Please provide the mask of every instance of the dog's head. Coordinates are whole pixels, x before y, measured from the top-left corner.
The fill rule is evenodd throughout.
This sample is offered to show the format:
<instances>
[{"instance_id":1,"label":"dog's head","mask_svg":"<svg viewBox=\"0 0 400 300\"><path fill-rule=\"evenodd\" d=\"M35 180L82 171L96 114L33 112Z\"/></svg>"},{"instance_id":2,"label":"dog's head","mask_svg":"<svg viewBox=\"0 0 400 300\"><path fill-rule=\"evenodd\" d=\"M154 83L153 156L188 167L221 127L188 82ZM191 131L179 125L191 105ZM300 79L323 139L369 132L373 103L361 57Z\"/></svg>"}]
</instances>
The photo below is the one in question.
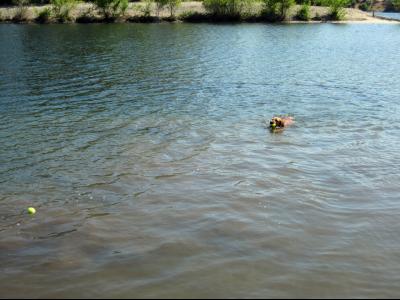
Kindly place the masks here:
<instances>
[{"instance_id":1,"label":"dog's head","mask_svg":"<svg viewBox=\"0 0 400 300\"><path fill-rule=\"evenodd\" d=\"M273 117L270 122L270 126L271 128L274 127L283 127L284 123L283 125L283 120L281 118L277 117Z\"/></svg>"}]
</instances>

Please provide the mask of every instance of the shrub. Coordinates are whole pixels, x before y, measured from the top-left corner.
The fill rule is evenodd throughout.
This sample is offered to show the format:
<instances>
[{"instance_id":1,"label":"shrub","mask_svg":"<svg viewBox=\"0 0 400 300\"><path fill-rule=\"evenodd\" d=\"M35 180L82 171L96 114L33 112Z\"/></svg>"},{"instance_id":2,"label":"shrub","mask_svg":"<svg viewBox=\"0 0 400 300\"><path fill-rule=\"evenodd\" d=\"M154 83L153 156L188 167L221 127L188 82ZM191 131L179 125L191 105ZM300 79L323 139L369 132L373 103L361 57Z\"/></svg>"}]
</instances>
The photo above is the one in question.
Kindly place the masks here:
<instances>
[{"instance_id":1,"label":"shrub","mask_svg":"<svg viewBox=\"0 0 400 300\"><path fill-rule=\"evenodd\" d=\"M75 8L77 4L77 0L51 0L50 3L51 3L53 7L53 11L55 16L58 20L58 21L63 22L70 21L71 19L71 11Z\"/></svg>"},{"instance_id":2,"label":"shrub","mask_svg":"<svg viewBox=\"0 0 400 300\"><path fill-rule=\"evenodd\" d=\"M48 6L41 11L39 13L36 19L37 22L42 23L48 23L50 21L52 13L51 9Z\"/></svg>"},{"instance_id":3,"label":"shrub","mask_svg":"<svg viewBox=\"0 0 400 300\"><path fill-rule=\"evenodd\" d=\"M120 9L118 13L119 13L119 14L124 16L125 15L127 10L129 7L129 1L127 0L120 0L119 3L120 3L119 8Z\"/></svg>"},{"instance_id":4,"label":"shrub","mask_svg":"<svg viewBox=\"0 0 400 300\"><path fill-rule=\"evenodd\" d=\"M203 5L206 11L215 18L230 19L240 19L245 12L250 9L255 0L204 0Z\"/></svg>"},{"instance_id":5,"label":"shrub","mask_svg":"<svg viewBox=\"0 0 400 300\"><path fill-rule=\"evenodd\" d=\"M342 20L345 18L346 14L345 9L343 9L349 5L349 0L326 0L326 5L329 6L329 10L330 10L329 14L331 19L334 20Z\"/></svg>"},{"instance_id":6,"label":"shrub","mask_svg":"<svg viewBox=\"0 0 400 300\"><path fill-rule=\"evenodd\" d=\"M127 10L128 10L129 6L129 0L120 0L118 5L119 9L119 12L118 13L122 15L125 15Z\"/></svg>"},{"instance_id":7,"label":"shrub","mask_svg":"<svg viewBox=\"0 0 400 300\"><path fill-rule=\"evenodd\" d=\"M288 16L289 9L295 4L294 0L263 0L264 2L264 7L263 14L265 18L269 21L275 22L276 21L281 21L285 20Z\"/></svg>"},{"instance_id":8,"label":"shrub","mask_svg":"<svg viewBox=\"0 0 400 300\"><path fill-rule=\"evenodd\" d=\"M14 0L12 4L17 5L16 11L14 17L13 16L13 21L18 22L23 22L27 20L28 18L28 8L29 0Z\"/></svg>"},{"instance_id":9,"label":"shrub","mask_svg":"<svg viewBox=\"0 0 400 300\"><path fill-rule=\"evenodd\" d=\"M304 3L301 7L299 11L297 13L296 18L299 20L305 21L309 21L311 19L310 4L308 3Z\"/></svg>"},{"instance_id":10,"label":"shrub","mask_svg":"<svg viewBox=\"0 0 400 300\"><path fill-rule=\"evenodd\" d=\"M127 10L129 5L128 0L94 0L94 2L97 7L100 11L106 20L107 19L112 19L125 15L126 11Z\"/></svg>"}]
</instances>

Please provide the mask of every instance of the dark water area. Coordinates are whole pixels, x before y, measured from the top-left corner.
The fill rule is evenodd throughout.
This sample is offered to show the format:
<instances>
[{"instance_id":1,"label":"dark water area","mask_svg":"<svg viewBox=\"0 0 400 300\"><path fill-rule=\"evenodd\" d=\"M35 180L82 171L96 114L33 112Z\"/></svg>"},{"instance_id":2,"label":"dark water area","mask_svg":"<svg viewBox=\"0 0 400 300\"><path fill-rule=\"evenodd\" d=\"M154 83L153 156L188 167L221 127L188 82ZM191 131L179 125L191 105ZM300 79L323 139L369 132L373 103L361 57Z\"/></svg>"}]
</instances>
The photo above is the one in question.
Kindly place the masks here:
<instances>
[{"instance_id":1,"label":"dark water area","mask_svg":"<svg viewBox=\"0 0 400 300\"><path fill-rule=\"evenodd\" d=\"M398 297L400 293L400 185L400 107L400 25L337 24L299 25L114 24L110 25L0 25L0 298L105 297L140 298L283 297ZM275 114L292 114L296 120L295 124L281 132L271 133L263 124ZM29 205L38 208L35 217L24 213Z\"/></svg>"}]
</instances>

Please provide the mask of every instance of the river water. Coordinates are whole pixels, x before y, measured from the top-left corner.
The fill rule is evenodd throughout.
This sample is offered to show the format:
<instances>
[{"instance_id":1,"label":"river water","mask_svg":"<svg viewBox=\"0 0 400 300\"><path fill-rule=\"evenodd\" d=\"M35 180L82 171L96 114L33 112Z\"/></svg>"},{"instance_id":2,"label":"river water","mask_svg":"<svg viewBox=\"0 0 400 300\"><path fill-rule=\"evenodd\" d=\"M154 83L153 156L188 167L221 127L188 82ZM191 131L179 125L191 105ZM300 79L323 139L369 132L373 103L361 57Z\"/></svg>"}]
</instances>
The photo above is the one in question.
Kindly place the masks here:
<instances>
[{"instance_id":1,"label":"river water","mask_svg":"<svg viewBox=\"0 0 400 300\"><path fill-rule=\"evenodd\" d=\"M375 14L378 16L381 16L387 18L396 20L400 20L400 13L392 12L393 13L387 12L380 12Z\"/></svg>"},{"instance_id":2,"label":"river water","mask_svg":"<svg viewBox=\"0 0 400 300\"><path fill-rule=\"evenodd\" d=\"M400 293L400 122L400 25L337 24L297 25L116 24L110 25L0 25L0 297L66 297L179 298L298 297L398 297ZM263 123L277 113L295 116L296 123L283 131L271 133ZM29 205L37 208L37 214L31 217L24 212Z\"/></svg>"}]
</instances>

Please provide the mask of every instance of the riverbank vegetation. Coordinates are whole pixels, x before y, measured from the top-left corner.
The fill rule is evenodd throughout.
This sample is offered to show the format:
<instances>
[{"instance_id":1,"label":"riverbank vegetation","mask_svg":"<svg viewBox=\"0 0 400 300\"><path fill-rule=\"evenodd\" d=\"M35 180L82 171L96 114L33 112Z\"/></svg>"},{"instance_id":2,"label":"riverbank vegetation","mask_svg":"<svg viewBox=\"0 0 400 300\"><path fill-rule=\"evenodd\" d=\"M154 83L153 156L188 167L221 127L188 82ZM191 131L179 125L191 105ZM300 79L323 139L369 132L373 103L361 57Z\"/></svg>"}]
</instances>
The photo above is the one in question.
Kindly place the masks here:
<instances>
[{"instance_id":1,"label":"riverbank vegetation","mask_svg":"<svg viewBox=\"0 0 400 300\"><path fill-rule=\"evenodd\" d=\"M326 0L327 6L329 6L329 15L332 20L343 20L345 17L345 12L344 8L348 6L350 1L348 0Z\"/></svg>"},{"instance_id":2,"label":"riverbank vegetation","mask_svg":"<svg viewBox=\"0 0 400 300\"><path fill-rule=\"evenodd\" d=\"M172 21L201 22L235 21L250 22L276 22L299 21L305 22L314 21L333 21L346 19L346 15L349 11L353 14L355 10L351 11L348 7L354 6L354 1L348 0L207 0L192 2L182 2L182 0L146 0L133 2L128 0L93 0L89 1L69 0L3 0L12 6L0 9L0 21L17 22L58 23L74 22L83 23L106 22L149 22ZM392 0L395 7L400 4L400 0Z\"/></svg>"},{"instance_id":3,"label":"riverbank vegetation","mask_svg":"<svg viewBox=\"0 0 400 300\"><path fill-rule=\"evenodd\" d=\"M308 21L311 19L310 2L308 1L304 3L303 4L296 14L296 18L299 20L304 21Z\"/></svg>"},{"instance_id":4,"label":"riverbank vegetation","mask_svg":"<svg viewBox=\"0 0 400 300\"><path fill-rule=\"evenodd\" d=\"M16 8L15 13L12 19L15 22L23 22L27 20L28 20L29 16L28 15L28 10L27 5L29 4L29 0L16 0L13 2L16 6Z\"/></svg>"},{"instance_id":5,"label":"riverbank vegetation","mask_svg":"<svg viewBox=\"0 0 400 300\"><path fill-rule=\"evenodd\" d=\"M122 16L125 15L129 5L127 0L93 0L94 4L100 13L103 18L108 21L117 19L117 18Z\"/></svg>"},{"instance_id":6,"label":"riverbank vegetation","mask_svg":"<svg viewBox=\"0 0 400 300\"><path fill-rule=\"evenodd\" d=\"M51 0L50 2L52 6L53 13L56 20L60 22L64 22L71 21L71 11L75 8L77 4L77 0ZM49 14L49 19L51 16L51 9L45 8L46 9L42 12L45 14Z\"/></svg>"},{"instance_id":7,"label":"riverbank vegetation","mask_svg":"<svg viewBox=\"0 0 400 300\"><path fill-rule=\"evenodd\" d=\"M386 1L386 11L389 11L400 12L400 0L390 0Z\"/></svg>"}]
</instances>

